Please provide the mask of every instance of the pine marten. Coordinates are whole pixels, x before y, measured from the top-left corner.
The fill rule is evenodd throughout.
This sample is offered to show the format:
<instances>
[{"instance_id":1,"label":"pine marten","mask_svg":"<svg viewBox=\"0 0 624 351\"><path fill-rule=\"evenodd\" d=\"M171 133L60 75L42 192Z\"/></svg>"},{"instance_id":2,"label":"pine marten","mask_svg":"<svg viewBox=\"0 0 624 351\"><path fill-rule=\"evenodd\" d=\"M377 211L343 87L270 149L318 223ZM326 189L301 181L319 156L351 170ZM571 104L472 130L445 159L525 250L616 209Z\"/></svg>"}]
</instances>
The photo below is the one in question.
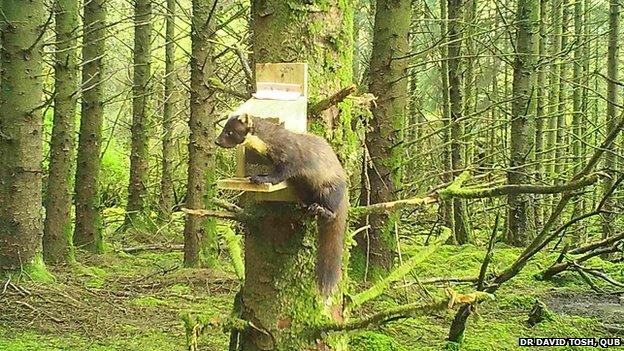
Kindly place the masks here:
<instances>
[{"instance_id":1,"label":"pine marten","mask_svg":"<svg viewBox=\"0 0 624 351\"><path fill-rule=\"evenodd\" d=\"M317 285L322 295L327 296L335 289L341 278L343 242L348 206L346 173L333 150L326 140L316 135L295 133L285 129L283 125L246 114L229 117L215 144L225 148L231 148L241 144L268 159L274 170L269 174L251 176L250 181L257 184L264 183L276 184L285 181L291 186L308 210L317 215L319 231L316 269Z\"/></svg>"}]
</instances>

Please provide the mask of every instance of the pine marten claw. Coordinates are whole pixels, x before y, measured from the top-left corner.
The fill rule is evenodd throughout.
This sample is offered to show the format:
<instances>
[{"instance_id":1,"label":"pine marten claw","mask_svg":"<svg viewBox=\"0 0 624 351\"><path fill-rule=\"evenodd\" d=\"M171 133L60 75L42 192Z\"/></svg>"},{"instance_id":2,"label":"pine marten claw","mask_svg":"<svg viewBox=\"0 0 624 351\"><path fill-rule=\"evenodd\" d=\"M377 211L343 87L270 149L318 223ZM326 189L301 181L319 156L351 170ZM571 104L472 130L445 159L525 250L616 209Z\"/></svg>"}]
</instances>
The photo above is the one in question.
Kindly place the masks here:
<instances>
[{"instance_id":1,"label":"pine marten claw","mask_svg":"<svg viewBox=\"0 0 624 351\"><path fill-rule=\"evenodd\" d=\"M335 213L323 207L317 203L313 203L309 205L308 205L307 209L309 213L313 215L317 215L327 219L333 219L337 216L336 215Z\"/></svg>"}]
</instances>

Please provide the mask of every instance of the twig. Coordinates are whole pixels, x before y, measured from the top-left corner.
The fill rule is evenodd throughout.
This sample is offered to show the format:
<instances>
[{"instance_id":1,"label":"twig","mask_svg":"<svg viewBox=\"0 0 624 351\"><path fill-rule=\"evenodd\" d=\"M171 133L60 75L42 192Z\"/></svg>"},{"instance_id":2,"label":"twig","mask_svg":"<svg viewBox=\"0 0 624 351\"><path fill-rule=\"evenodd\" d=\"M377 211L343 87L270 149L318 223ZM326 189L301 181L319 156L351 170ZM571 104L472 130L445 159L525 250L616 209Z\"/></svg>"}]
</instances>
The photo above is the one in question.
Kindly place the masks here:
<instances>
[{"instance_id":1,"label":"twig","mask_svg":"<svg viewBox=\"0 0 624 351\"><path fill-rule=\"evenodd\" d=\"M376 283L368 289L353 296L350 302L350 307L354 308L363 304L363 303L379 296L387 289L389 288L390 284L402 278L414 269L417 265L425 260L450 237L451 233L450 229L446 228L447 229L436 241L434 245L426 246L418 252L414 254L411 258L391 272L387 277Z\"/></svg>"},{"instance_id":2,"label":"twig","mask_svg":"<svg viewBox=\"0 0 624 351\"><path fill-rule=\"evenodd\" d=\"M167 251L165 252L179 251L184 249L184 244L163 245L155 244L153 245L146 245L138 246L123 248L120 251L130 254L145 251Z\"/></svg>"},{"instance_id":3,"label":"twig","mask_svg":"<svg viewBox=\"0 0 624 351\"><path fill-rule=\"evenodd\" d=\"M22 301L16 300L15 303L26 307L32 310L33 312L40 313L46 316L53 321L57 323L63 323L63 320L57 318L45 311L40 310L27 303Z\"/></svg>"},{"instance_id":4,"label":"twig","mask_svg":"<svg viewBox=\"0 0 624 351\"><path fill-rule=\"evenodd\" d=\"M438 198L431 196L407 199L382 203L378 203L366 206L362 206L352 207L350 210L350 215L354 217L361 217L370 214L374 214L387 213L407 208L419 207L438 202Z\"/></svg>"},{"instance_id":5,"label":"twig","mask_svg":"<svg viewBox=\"0 0 624 351\"><path fill-rule=\"evenodd\" d=\"M323 327L321 331L323 332L340 331L352 331L377 326L396 320L407 318L412 316L430 314L434 311L444 310L448 305L448 300L439 300L430 304L425 304L421 302L413 303L394 308L389 309L371 316L350 321L344 324L333 324Z\"/></svg>"},{"instance_id":6,"label":"twig","mask_svg":"<svg viewBox=\"0 0 624 351\"><path fill-rule=\"evenodd\" d=\"M242 100L246 100L251 98L251 94L244 92L240 92L229 88L224 85L216 79L210 79L208 83L205 83L205 86L210 89L213 89L218 91L238 98Z\"/></svg>"},{"instance_id":7,"label":"twig","mask_svg":"<svg viewBox=\"0 0 624 351\"><path fill-rule=\"evenodd\" d=\"M343 101L350 95L356 91L356 85L352 85L344 88L330 96L318 102L309 108L309 115L316 116L327 109Z\"/></svg>"},{"instance_id":8,"label":"twig","mask_svg":"<svg viewBox=\"0 0 624 351\"><path fill-rule=\"evenodd\" d=\"M231 212L238 213L242 213L243 209L235 204L222 199L214 198L211 199L212 204L213 204L226 210Z\"/></svg>"},{"instance_id":9,"label":"twig","mask_svg":"<svg viewBox=\"0 0 624 351\"><path fill-rule=\"evenodd\" d=\"M254 81L253 78L253 74L248 62L248 61L241 47L237 44L238 45L235 45L233 49L239 59L246 77L247 79L248 85L249 85ZM252 92L247 92L250 93Z\"/></svg>"},{"instance_id":10,"label":"twig","mask_svg":"<svg viewBox=\"0 0 624 351\"><path fill-rule=\"evenodd\" d=\"M577 267L576 265L575 270L581 277L585 282L587 282L590 287L595 291L599 293L603 293L604 291L594 283L592 279L578 266Z\"/></svg>"},{"instance_id":11,"label":"twig","mask_svg":"<svg viewBox=\"0 0 624 351\"><path fill-rule=\"evenodd\" d=\"M181 208L181 211L188 215L202 217L213 217L218 218L235 220L242 221L245 217L241 214L231 212L201 209L195 209Z\"/></svg>"},{"instance_id":12,"label":"twig","mask_svg":"<svg viewBox=\"0 0 624 351\"><path fill-rule=\"evenodd\" d=\"M484 287L484 282L487 272L488 267L492 259L493 255L493 251L495 239L498 228L499 220L501 214L497 213L495 218L495 222L489 240L487 252L480 269L477 286L477 291L483 291Z\"/></svg>"},{"instance_id":13,"label":"twig","mask_svg":"<svg viewBox=\"0 0 624 351\"><path fill-rule=\"evenodd\" d=\"M523 184L505 185L489 188L453 188L449 187L438 192L441 199L458 198L471 199L496 197L505 195L516 194L555 194L579 189L593 184L597 182L602 173L597 173L580 178L577 180L570 181L569 183L549 186L544 186L529 184Z\"/></svg>"}]
</instances>

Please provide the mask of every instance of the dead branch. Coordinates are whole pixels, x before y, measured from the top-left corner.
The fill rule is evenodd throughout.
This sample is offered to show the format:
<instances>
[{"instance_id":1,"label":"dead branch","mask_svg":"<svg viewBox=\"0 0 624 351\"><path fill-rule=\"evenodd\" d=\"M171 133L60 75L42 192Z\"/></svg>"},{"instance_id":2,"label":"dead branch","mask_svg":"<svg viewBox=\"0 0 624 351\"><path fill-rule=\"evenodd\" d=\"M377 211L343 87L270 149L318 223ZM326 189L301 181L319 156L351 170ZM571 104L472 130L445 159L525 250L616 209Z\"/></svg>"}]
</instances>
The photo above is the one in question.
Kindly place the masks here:
<instances>
[{"instance_id":1,"label":"dead branch","mask_svg":"<svg viewBox=\"0 0 624 351\"><path fill-rule=\"evenodd\" d=\"M594 173L569 182L570 183L549 186L545 186L529 184L504 185L488 188L484 188L462 187L462 185L470 176L469 171L464 171L446 188L433 192L426 196L369 205L350 208L350 215L354 217L359 217L371 214L386 213L400 210L406 208L415 208L439 202L440 199L447 200L453 198L476 199L503 196L514 194L550 194L571 192L596 183L604 173Z\"/></svg>"},{"instance_id":2,"label":"dead branch","mask_svg":"<svg viewBox=\"0 0 624 351\"><path fill-rule=\"evenodd\" d=\"M617 235L592 243L586 245L569 251L570 254L580 254L588 252L604 246L609 246L623 239L624 239L624 233L622 233Z\"/></svg>"},{"instance_id":3,"label":"dead branch","mask_svg":"<svg viewBox=\"0 0 624 351\"><path fill-rule=\"evenodd\" d=\"M253 76L253 74L248 62L247 58L243 50L239 45L235 45L234 47L234 51L239 59L246 77L249 86L251 86L250 84L254 81ZM252 93L248 91L249 95L250 94Z\"/></svg>"},{"instance_id":4,"label":"dead branch","mask_svg":"<svg viewBox=\"0 0 624 351\"><path fill-rule=\"evenodd\" d=\"M235 220L239 221L243 221L245 217L242 213L235 213L226 211L222 211L201 209L195 209L181 208L181 211L188 215L202 217L213 217L217 218Z\"/></svg>"},{"instance_id":5,"label":"dead branch","mask_svg":"<svg viewBox=\"0 0 624 351\"><path fill-rule=\"evenodd\" d=\"M205 85L208 89L212 89L221 92L238 98L242 100L247 100L251 98L251 94L244 92L240 92L233 89L227 87L217 79L210 79Z\"/></svg>"},{"instance_id":6,"label":"dead branch","mask_svg":"<svg viewBox=\"0 0 624 351\"><path fill-rule=\"evenodd\" d=\"M382 312L364 318L354 319L344 324L331 324L324 327L319 332L327 332L350 331L363 329L382 325L389 322L420 315L430 315L432 312L444 310L448 307L448 300L439 300L428 304L421 302L413 303L394 308L388 309Z\"/></svg>"},{"instance_id":7,"label":"dead branch","mask_svg":"<svg viewBox=\"0 0 624 351\"><path fill-rule=\"evenodd\" d=\"M356 91L356 86L352 85L342 89L330 96L320 101L313 105L309 109L309 115L313 116L317 116L322 112L333 106L334 106L343 101L350 95Z\"/></svg>"},{"instance_id":8,"label":"dead branch","mask_svg":"<svg viewBox=\"0 0 624 351\"><path fill-rule=\"evenodd\" d=\"M211 198L211 203L226 210L230 212L237 213L242 213L243 209L237 205L228 201L222 199L216 198Z\"/></svg>"},{"instance_id":9,"label":"dead branch","mask_svg":"<svg viewBox=\"0 0 624 351\"><path fill-rule=\"evenodd\" d=\"M506 269L493 280L491 286L486 290L492 293L496 291L502 284L516 276L532 257L542 249L558 235L558 233L550 234L552 228L574 194L572 191L566 191L562 196L555 208L544 225L541 232L531 243L511 266ZM598 148L596 148L594 153L584 166L570 181L577 181L589 174L598 162L606 150L608 150L624 126L624 110L620 115L617 123Z\"/></svg>"},{"instance_id":10,"label":"dead branch","mask_svg":"<svg viewBox=\"0 0 624 351\"><path fill-rule=\"evenodd\" d=\"M606 282L617 287L624 288L624 283L617 281L602 271L598 269L585 267L578 265L577 266L577 267L590 274L605 281Z\"/></svg>"},{"instance_id":11,"label":"dead branch","mask_svg":"<svg viewBox=\"0 0 624 351\"><path fill-rule=\"evenodd\" d=\"M500 217L498 213L495 218L495 222L489 239L487 252L480 269L477 286L477 291L483 291L484 287L484 283L489 265L492 259L493 255L493 251L496 234L498 230L499 219Z\"/></svg>"},{"instance_id":12,"label":"dead branch","mask_svg":"<svg viewBox=\"0 0 624 351\"><path fill-rule=\"evenodd\" d=\"M499 196L519 194L554 194L576 190L593 184L597 182L603 173L595 173L564 184L545 186L529 184L524 184L504 185L488 188L451 188L450 186L438 192L441 199L458 198L471 199L497 197Z\"/></svg>"},{"instance_id":13,"label":"dead branch","mask_svg":"<svg viewBox=\"0 0 624 351\"><path fill-rule=\"evenodd\" d=\"M127 253L132 254L139 252L148 251L162 251L166 252L179 251L184 249L184 244L163 245L155 244L153 245L145 245L123 248L120 251Z\"/></svg>"},{"instance_id":14,"label":"dead branch","mask_svg":"<svg viewBox=\"0 0 624 351\"><path fill-rule=\"evenodd\" d=\"M437 238L436 242L432 245L426 246L421 250L415 254L408 260L406 262L395 269L385 278L376 283L366 290L352 296L349 306L352 308L362 305L363 303L379 296L389 288L390 284L401 279L415 268L419 264L425 260L448 239L451 235L451 229L445 228L446 229L441 236Z\"/></svg>"},{"instance_id":15,"label":"dead branch","mask_svg":"<svg viewBox=\"0 0 624 351\"><path fill-rule=\"evenodd\" d=\"M426 197L392 201L383 203L378 203L366 206L362 206L352 207L349 214L353 217L361 217L370 214L374 214L387 213L400 210L406 208L413 208L439 202L438 201L437 197L431 196L426 196Z\"/></svg>"}]
</instances>

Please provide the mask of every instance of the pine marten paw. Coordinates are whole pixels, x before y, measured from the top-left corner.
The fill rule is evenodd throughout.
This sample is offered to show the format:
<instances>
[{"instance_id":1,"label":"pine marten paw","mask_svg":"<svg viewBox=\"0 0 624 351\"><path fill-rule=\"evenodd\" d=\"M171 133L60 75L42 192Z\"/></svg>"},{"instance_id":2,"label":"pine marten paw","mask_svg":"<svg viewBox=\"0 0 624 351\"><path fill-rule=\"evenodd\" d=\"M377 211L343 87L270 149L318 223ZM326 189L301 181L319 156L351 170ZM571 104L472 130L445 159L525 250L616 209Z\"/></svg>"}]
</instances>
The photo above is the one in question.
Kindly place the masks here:
<instances>
[{"instance_id":1,"label":"pine marten paw","mask_svg":"<svg viewBox=\"0 0 624 351\"><path fill-rule=\"evenodd\" d=\"M270 177L267 175L255 175L250 177L250 182L254 184L258 184L271 183L270 181Z\"/></svg>"},{"instance_id":2,"label":"pine marten paw","mask_svg":"<svg viewBox=\"0 0 624 351\"><path fill-rule=\"evenodd\" d=\"M313 203L307 206L307 208L308 213L312 215L317 215L326 219L334 219L336 216L336 214L330 210L323 207L317 203Z\"/></svg>"}]
</instances>

